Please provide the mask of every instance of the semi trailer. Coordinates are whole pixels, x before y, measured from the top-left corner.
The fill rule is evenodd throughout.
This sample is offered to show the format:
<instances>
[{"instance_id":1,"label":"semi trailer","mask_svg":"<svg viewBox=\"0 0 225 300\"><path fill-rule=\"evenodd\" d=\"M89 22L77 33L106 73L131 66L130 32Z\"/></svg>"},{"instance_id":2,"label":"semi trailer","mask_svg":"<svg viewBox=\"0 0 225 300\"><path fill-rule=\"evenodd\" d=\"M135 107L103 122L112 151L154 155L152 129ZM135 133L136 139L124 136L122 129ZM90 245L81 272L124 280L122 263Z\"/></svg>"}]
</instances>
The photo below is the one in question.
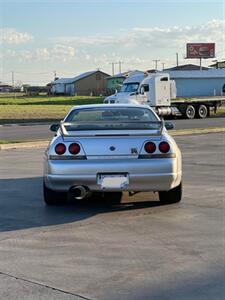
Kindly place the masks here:
<instances>
[{"instance_id":1,"label":"semi trailer","mask_svg":"<svg viewBox=\"0 0 225 300\"><path fill-rule=\"evenodd\" d=\"M216 113L218 108L225 102L225 96L221 95L222 96L194 97L176 97L176 85L175 81L170 79L170 75L166 73L156 73L144 74L145 73L130 76L124 81L120 91L104 99L104 103L112 104L115 103L124 103L147 104L153 108L158 115L163 116L180 116L188 119L199 118L207 118L212 110Z\"/></svg>"}]
</instances>

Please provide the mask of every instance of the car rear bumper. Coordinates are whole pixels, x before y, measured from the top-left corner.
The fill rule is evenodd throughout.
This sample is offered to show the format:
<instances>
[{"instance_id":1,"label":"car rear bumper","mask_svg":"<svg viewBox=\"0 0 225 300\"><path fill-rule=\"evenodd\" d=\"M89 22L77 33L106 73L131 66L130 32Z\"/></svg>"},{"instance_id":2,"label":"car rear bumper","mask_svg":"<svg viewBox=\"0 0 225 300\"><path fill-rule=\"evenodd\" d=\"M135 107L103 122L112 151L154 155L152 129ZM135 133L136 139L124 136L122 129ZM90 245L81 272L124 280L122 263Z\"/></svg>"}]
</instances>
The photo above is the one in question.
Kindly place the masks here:
<instances>
[{"instance_id":1,"label":"car rear bumper","mask_svg":"<svg viewBox=\"0 0 225 300\"><path fill-rule=\"evenodd\" d=\"M68 191L72 186L82 185L87 187L91 191L163 191L168 190L179 185L181 181L181 175L180 164L177 163L177 158L165 158L161 159L140 159L100 160L70 161L56 161L46 160L44 170L44 179L46 186L50 189L58 191ZM127 174L128 180L128 184L122 187L111 187L103 188L101 184L98 183L98 174L106 174Z\"/></svg>"}]
</instances>

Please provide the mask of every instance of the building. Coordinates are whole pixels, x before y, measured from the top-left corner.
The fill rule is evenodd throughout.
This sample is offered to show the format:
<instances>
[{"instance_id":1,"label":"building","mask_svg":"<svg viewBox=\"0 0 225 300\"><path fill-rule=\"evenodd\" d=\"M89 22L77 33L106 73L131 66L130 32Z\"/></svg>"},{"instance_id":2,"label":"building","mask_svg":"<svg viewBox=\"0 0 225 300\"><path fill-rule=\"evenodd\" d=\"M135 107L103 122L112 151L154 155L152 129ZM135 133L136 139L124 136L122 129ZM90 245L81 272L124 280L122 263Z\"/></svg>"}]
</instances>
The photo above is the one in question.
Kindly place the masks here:
<instances>
[{"instance_id":1,"label":"building","mask_svg":"<svg viewBox=\"0 0 225 300\"><path fill-rule=\"evenodd\" d=\"M210 96L218 96L225 95L225 69L211 69L200 71L202 70L188 71L177 71L171 70L173 71L167 69L165 73L169 73L171 79L176 81L176 85L177 93L177 97L181 97Z\"/></svg>"},{"instance_id":2,"label":"building","mask_svg":"<svg viewBox=\"0 0 225 300\"><path fill-rule=\"evenodd\" d=\"M107 80L107 88L112 92L110 93L114 93L116 90L120 90L121 85L122 85L124 80L126 79L128 72L122 72L124 73L119 73L113 76L108 77Z\"/></svg>"},{"instance_id":3,"label":"building","mask_svg":"<svg viewBox=\"0 0 225 300\"><path fill-rule=\"evenodd\" d=\"M91 95L95 96L102 95L106 95L107 93L107 82L106 80L109 75L99 70L95 70L95 71L86 72L75 77L71 78L64 78L58 79L52 82L51 85L51 93L57 95L71 95L69 96L78 95L86 95L90 96Z\"/></svg>"},{"instance_id":4,"label":"building","mask_svg":"<svg viewBox=\"0 0 225 300\"><path fill-rule=\"evenodd\" d=\"M36 96L42 94L49 94L50 90L50 86L48 85L44 86L27 86L23 87L23 91L25 92L27 96Z\"/></svg>"},{"instance_id":5,"label":"building","mask_svg":"<svg viewBox=\"0 0 225 300\"><path fill-rule=\"evenodd\" d=\"M209 66L217 69L225 68L225 61L221 61L219 62L218 60L217 62Z\"/></svg>"},{"instance_id":6,"label":"building","mask_svg":"<svg viewBox=\"0 0 225 300\"><path fill-rule=\"evenodd\" d=\"M180 65L173 67L164 69L163 71L191 71L200 70L200 66L198 65L190 64L186 64L184 65ZM203 67L202 65L201 69L203 70L207 70L210 68L206 67Z\"/></svg>"},{"instance_id":7,"label":"building","mask_svg":"<svg viewBox=\"0 0 225 300\"><path fill-rule=\"evenodd\" d=\"M13 86L6 84L2 82L0 82L0 92L4 93L13 92Z\"/></svg>"},{"instance_id":8,"label":"building","mask_svg":"<svg viewBox=\"0 0 225 300\"><path fill-rule=\"evenodd\" d=\"M113 76L108 77L107 80L107 87L111 93L115 93L116 89L117 90L119 91L123 83L123 82L127 77L136 75L140 74L144 74L144 72L143 71L135 70L130 70L132 71L122 72L124 73L119 73Z\"/></svg>"}]
</instances>

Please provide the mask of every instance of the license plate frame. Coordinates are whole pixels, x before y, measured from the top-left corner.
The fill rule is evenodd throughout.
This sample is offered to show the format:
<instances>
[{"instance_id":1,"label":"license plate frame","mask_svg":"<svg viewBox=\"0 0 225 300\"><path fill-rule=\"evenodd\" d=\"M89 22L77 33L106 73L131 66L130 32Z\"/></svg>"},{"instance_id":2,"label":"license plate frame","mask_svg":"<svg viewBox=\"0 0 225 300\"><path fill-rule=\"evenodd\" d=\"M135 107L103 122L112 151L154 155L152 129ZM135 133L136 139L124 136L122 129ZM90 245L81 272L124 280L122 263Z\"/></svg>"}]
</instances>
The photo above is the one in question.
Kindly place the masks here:
<instances>
[{"instance_id":1,"label":"license plate frame","mask_svg":"<svg viewBox=\"0 0 225 300\"><path fill-rule=\"evenodd\" d=\"M103 189L117 189L121 190L124 189L128 184L129 186L129 177L127 173L99 173L97 176L97 183L102 186L100 187Z\"/></svg>"}]
</instances>

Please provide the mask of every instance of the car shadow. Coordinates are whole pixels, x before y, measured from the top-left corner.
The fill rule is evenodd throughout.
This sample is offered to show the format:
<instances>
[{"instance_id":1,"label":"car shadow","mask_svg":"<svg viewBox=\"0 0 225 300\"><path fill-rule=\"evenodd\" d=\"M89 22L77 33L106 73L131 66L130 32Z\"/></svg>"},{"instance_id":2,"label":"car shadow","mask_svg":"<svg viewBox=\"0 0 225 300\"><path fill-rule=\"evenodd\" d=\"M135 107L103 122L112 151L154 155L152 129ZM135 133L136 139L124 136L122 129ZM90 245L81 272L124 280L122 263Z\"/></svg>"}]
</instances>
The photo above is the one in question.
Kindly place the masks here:
<instances>
[{"instance_id":1,"label":"car shadow","mask_svg":"<svg viewBox=\"0 0 225 300\"><path fill-rule=\"evenodd\" d=\"M0 226L0 232L46 226L55 225L81 221L92 217L98 214L105 213L122 211L137 210L150 207L162 206L158 200L158 196L151 193L144 193L129 197L127 193L123 198L122 203L118 205L114 205L108 201L100 197L95 199L91 198L84 199L79 201L70 199L69 203L67 205L59 206L46 206L43 200L42 191L42 177L35 177L31 178L0 179L0 205L1 209Z\"/></svg>"}]
</instances>

